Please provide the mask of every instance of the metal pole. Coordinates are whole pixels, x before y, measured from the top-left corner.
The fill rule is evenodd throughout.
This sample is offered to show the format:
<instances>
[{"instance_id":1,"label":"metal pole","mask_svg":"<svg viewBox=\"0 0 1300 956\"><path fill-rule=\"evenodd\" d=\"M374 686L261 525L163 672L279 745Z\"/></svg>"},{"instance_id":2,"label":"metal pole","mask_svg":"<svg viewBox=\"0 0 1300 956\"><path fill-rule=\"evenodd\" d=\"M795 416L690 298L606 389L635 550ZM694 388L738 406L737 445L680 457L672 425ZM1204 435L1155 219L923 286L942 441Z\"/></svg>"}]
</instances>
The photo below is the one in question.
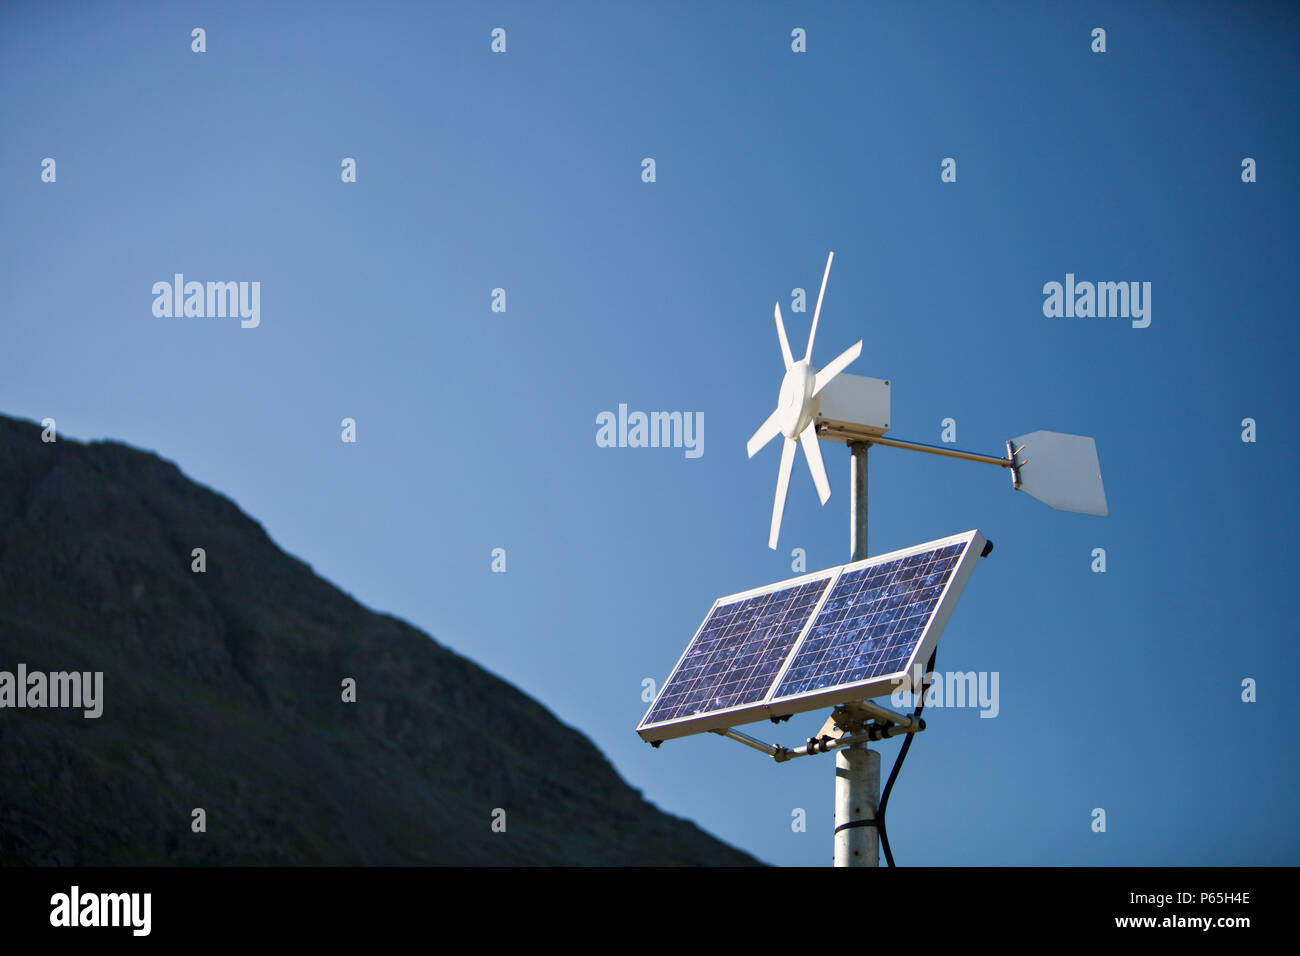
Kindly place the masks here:
<instances>
[{"instance_id":1,"label":"metal pole","mask_svg":"<svg viewBox=\"0 0 1300 956\"><path fill-rule=\"evenodd\" d=\"M874 825L880 784L880 753L868 749L864 743L836 752L834 863L836 867L861 866L878 867L878 832Z\"/></svg>"},{"instance_id":2,"label":"metal pole","mask_svg":"<svg viewBox=\"0 0 1300 956\"><path fill-rule=\"evenodd\" d=\"M878 832L874 824L880 789L880 754L861 743L836 752L834 866L878 866ZM868 485L867 480L867 458L870 444L851 441L851 560L858 561L867 558Z\"/></svg>"},{"instance_id":3,"label":"metal pole","mask_svg":"<svg viewBox=\"0 0 1300 956\"><path fill-rule=\"evenodd\" d=\"M849 446L851 454L851 524L850 532L851 562L867 558L867 521L868 517L867 496L868 489L867 478L867 457L870 445L860 442L851 442Z\"/></svg>"}]
</instances>

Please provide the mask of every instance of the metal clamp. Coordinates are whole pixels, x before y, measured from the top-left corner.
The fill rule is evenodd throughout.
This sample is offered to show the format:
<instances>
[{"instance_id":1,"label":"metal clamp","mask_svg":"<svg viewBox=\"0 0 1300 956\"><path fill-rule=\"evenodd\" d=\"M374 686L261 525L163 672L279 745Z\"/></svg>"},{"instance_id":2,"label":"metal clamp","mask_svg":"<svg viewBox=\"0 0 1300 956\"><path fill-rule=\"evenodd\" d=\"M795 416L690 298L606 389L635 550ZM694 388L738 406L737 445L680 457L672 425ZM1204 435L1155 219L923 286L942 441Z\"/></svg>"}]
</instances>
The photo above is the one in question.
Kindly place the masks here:
<instances>
[{"instance_id":1,"label":"metal clamp","mask_svg":"<svg viewBox=\"0 0 1300 956\"><path fill-rule=\"evenodd\" d=\"M864 827L878 827L879 823L875 818L865 819L852 821L836 826L834 832L838 833L843 830Z\"/></svg>"},{"instance_id":2,"label":"metal clamp","mask_svg":"<svg viewBox=\"0 0 1300 956\"><path fill-rule=\"evenodd\" d=\"M1014 490L1019 490L1021 486L1021 482L1019 469L1029 462L1028 460L1022 461L1018 459L1019 454L1024 451L1026 446L1022 445L1018 448L1013 448L1012 440L1007 440L1005 444L1007 455L1007 459L1010 463L1010 469L1012 480Z\"/></svg>"}]
</instances>

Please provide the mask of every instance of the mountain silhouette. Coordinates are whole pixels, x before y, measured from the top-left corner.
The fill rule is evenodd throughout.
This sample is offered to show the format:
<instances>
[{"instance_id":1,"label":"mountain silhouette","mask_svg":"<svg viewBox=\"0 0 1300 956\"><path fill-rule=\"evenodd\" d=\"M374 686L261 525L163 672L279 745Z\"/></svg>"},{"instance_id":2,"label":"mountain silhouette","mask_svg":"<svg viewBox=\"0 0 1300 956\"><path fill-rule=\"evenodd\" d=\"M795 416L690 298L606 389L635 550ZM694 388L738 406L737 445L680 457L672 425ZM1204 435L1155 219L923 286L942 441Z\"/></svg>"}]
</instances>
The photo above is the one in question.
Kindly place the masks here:
<instances>
[{"instance_id":1,"label":"mountain silhouette","mask_svg":"<svg viewBox=\"0 0 1300 956\"><path fill-rule=\"evenodd\" d=\"M527 695L403 621L367 609L275 545L262 527L226 498L190 480L171 462L116 442L43 441L39 425L0 416L0 672L103 672L102 716L88 720L79 709L0 707L0 865L751 865L756 860L652 805L625 782L591 742ZM356 703L343 702L343 679L356 681ZM195 547L205 549L206 572L192 571ZM202 809L205 832L195 832L195 809Z\"/></svg>"}]
</instances>

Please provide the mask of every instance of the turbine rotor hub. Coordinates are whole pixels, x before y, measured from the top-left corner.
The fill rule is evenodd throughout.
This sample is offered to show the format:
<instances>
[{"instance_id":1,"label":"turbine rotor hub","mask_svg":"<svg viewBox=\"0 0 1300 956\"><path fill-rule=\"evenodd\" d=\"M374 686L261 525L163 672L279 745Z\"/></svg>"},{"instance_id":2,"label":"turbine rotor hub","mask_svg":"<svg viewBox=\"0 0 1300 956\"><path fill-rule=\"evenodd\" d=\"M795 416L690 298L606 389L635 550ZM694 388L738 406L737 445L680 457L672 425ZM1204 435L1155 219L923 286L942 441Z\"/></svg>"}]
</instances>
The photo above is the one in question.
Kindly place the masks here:
<instances>
[{"instance_id":1,"label":"turbine rotor hub","mask_svg":"<svg viewBox=\"0 0 1300 956\"><path fill-rule=\"evenodd\" d=\"M815 412L813 397L816 375L809 361L802 360L793 364L787 371L782 382L777 403L780 431L787 439L797 439L813 419Z\"/></svg>"}]
</instances>

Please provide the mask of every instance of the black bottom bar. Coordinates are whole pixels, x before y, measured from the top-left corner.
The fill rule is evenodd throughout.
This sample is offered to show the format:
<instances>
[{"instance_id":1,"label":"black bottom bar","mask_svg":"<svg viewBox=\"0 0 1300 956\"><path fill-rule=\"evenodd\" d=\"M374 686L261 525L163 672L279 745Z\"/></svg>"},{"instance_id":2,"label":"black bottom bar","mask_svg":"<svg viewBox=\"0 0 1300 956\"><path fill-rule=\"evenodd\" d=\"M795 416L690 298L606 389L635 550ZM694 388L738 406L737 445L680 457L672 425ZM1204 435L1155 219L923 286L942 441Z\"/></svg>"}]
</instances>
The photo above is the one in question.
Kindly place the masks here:
<instances>
[{"instance_id":1,"label":"black bottom bar","mask_svg":"<svg viewBox=\"0 0 1300 956\"><path fill-rule=\"evenodd\" d=\"M748 912L758 906L770 919L727 921L729 934L749 924L758 938L784 915L805 917L808 899L873 900L873 918L897 930L925 919L924 939L954 938L991 944L1041 937L1068 939L1100 935L1177 944L1195 937L1231 944L1258 930L1280 935L1294 919L1289 904L1296 873L1288 869L957 869L827 869L678 870L408 869L0 869L0 922L6 946L20 940L96 946L151 938L167 944L245 944L263 939L291 938L296 952L316 943L334 952L345 941L381 942L392 938L446 943L468 931L473 946L496 947L503 939L520 938L533 945L545 939L612 943L611 927L632 939L650 940L689 911L707 920L732 902ZM79 901L75 921L118 922L119 926L73 926L72 887ZM147 937L135 933L145 927L144 897L120 894L148 894Z\"/></svg>"}]
</instances>

